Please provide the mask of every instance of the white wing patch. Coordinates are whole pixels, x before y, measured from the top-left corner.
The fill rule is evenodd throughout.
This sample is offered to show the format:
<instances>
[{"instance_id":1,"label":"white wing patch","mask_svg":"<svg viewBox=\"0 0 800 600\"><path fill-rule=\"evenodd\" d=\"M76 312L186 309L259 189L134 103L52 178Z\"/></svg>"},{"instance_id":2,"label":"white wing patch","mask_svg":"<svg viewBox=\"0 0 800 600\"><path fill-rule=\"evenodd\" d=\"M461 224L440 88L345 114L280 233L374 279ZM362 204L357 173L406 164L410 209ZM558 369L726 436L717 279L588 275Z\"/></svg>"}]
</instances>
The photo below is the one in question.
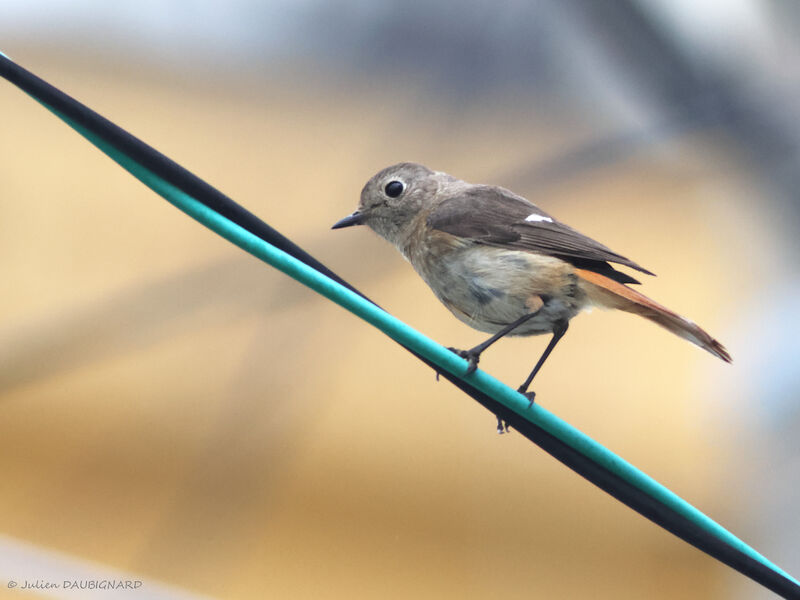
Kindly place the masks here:
<instances>
[{"instance_id":1,"label":"white wing patch","mask_svg":"<svg viewBox=\"0 0 800 600\"><path fill-rule=\"evenodd\" d=\"M525 221L532 222L553 222L552 218L534 213L525 218Z\"/></svg>"}]
</instances>

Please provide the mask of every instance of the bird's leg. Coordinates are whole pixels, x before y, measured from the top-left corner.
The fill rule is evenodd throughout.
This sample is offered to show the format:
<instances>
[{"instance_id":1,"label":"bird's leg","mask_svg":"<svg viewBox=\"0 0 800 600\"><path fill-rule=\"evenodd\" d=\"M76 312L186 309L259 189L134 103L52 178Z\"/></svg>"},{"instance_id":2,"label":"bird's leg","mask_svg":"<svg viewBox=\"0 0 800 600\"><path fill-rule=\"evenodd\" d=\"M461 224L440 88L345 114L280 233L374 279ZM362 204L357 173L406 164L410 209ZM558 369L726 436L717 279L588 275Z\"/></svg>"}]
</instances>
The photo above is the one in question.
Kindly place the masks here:
<instances>
[{"instance_id":1,"label":"bird's leg","mask_svg":"<svg viewBox=\"0 0 800 600\"><path fill-rule=\"evenodd\" d=\"M535 397L535 392L528 392L527 390L535 376L538 372L558 342L564 335L568 328L568 321L557 321L553 328L553 336L549 343L530 374L524 382L517 390L528 398L532 407Z\"/></svg>"},{"instance_id":2,"label":"bird's leg","mask_svg":"<svg viewBox=\"0 0 800 600\"><path fill-rule=\"evenodd\" d=\"M526 314L505 327L480 344L468 350L459 350L451 347L449 349L460 356L469 360L469 365L465 376L473 373L477 368L481 353L497 341L508 334L522 324L537 315L539 311Z\"/></svg>"}]
</instances>

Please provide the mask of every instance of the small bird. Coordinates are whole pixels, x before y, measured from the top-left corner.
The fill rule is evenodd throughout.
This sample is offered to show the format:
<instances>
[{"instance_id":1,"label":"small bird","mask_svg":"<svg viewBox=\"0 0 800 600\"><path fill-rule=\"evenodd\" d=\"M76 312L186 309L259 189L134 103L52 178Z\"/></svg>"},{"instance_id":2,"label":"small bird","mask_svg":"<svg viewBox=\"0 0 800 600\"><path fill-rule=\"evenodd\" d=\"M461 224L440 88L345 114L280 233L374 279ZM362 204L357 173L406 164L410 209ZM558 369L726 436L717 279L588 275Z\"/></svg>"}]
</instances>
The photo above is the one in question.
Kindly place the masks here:
<instances>
[{"instance_id":1,"label":"small bird","mask_svg":"<svg viewBox=\"0 0 800 600\"><path fill-rule=\"evenodd\" d=\"M527 200L502 187L471 184L419 164L404 162L385 168L372 177L362 189L358 209L332 226L336 229L364 224L397 247L444 305L461 321L492 336L470 350L452 350L470 361L468 373L475 370L482 352L505 335L525 336L552 333L552 338L528 377L517 389L533 402L536 393L527 391L531 382L566 331L570 320L584 309L595 307L617 309L643 316L728 362L732 359L724 347L700 327L627 286L640 281L611 267L612 262L653 276L650 271L562 223Z\"/></svg>"}]
</instances>

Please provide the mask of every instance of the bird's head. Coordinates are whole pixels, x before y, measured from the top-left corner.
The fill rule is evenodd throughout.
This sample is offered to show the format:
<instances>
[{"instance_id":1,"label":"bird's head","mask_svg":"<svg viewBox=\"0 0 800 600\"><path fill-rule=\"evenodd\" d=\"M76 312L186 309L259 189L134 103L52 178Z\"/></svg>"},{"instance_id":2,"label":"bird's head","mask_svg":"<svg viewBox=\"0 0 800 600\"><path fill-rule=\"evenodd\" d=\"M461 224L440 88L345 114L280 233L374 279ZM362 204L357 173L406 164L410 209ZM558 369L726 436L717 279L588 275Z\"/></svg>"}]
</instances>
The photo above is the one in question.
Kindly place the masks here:
<instances>
[{"instance_id":1,"label":"bird's head","mask_svg":"<svg viewBox=\"0 0 800 600\"><path fill-rule=\"evenodd\" d=\"M433 171L420 164L405 162L385 168L372 177L362 189L358 209L332 226L336 229L357 225L366 225L388 241L399 246L408 235L416 216L426 209L432 208L437 200L437 194L443 182L455 179L445 174Z\"/></svg>"}]
</instances>

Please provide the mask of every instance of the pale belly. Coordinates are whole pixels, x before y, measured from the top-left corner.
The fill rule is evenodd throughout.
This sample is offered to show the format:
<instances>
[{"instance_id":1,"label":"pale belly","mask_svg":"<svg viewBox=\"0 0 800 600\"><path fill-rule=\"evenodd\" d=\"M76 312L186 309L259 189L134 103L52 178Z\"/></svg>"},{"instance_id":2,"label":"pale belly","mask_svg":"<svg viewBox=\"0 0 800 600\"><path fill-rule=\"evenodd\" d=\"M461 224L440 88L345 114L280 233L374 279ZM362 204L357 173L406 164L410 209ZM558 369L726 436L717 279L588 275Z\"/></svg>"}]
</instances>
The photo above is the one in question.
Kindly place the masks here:
<instances>
[{"instance_id":1,"label":"pale belly","mask_svg":"<svg viewBox=\"0 0 800 600\"><path fill-rule=\"evenodd\" d=\"M447 252L437 257L429 254L426 260L411 262L440 300L458 318L475 329L489 333L495 333L527 314L538 311L536 315L513 331L511 335L532 335L552 332L555 322L571 320L586 304L585 295L577 284L577 278L571 265L557 258L484 246L469 246Z\"/></svg>"}]
</instances>

